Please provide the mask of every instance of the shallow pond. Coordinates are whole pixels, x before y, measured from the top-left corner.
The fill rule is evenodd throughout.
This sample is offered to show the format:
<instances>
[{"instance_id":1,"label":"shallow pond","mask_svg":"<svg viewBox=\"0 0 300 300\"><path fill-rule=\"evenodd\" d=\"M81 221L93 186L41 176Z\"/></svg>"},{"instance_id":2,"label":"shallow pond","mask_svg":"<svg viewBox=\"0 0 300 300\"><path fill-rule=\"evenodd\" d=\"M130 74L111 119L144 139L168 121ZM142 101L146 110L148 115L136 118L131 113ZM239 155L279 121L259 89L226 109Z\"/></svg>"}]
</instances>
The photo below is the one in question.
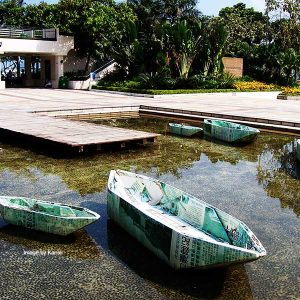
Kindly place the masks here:
<instances>
[{"instance_id":1,"label":"shallow pond","mask_svg":"<svg viewBox=\"0 0 300 300\"><path fill-rule=\"evenodd\" d=\"M0 272L1 280L0 299L7 299L200 299L299 299L300 239L300 167L295 158L295 137L262 133L254 143L243 147L234 147L205 139L172 137L166 133L168 121L133 119L104 121L110 125L162 133L157 144L69 159L58 159L6 144L0 144L0 195L17 195L85 206L101 214L101 220L66 238L61 238L8 225L0 219ZM241 219L251 228L266 248L267 256L255 262L222 269L192 272L176 272L166 266L115 224L108 220L106 210L106 183L110 169L116 168L128 170L148 175L172 184Z\"/></svg>"}]
</instances>

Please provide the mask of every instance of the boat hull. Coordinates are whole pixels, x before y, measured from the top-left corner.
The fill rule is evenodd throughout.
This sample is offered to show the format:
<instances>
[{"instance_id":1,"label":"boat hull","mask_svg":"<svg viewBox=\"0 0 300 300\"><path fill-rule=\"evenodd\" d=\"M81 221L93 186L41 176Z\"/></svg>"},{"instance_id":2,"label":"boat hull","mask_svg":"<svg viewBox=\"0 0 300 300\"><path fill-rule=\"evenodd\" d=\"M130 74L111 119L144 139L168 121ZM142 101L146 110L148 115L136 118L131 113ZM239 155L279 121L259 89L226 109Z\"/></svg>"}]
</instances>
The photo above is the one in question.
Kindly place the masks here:
<instances>
[{"instance_id":1,"label":"boat hull","mask_svg":"<svg viewBox=\"0 0 300 300\"><path fill-rule=\"evenodd\" d=\"M260 131L257 129L235 123L223 121L209 120L204 120L204 135L216 139L230 143L248 143L254 140L258 135Z\"/></svg>"},{"instance_id":2,"label":"boat hull","mask_svg":"<svg viewBox=\"0 0 300 300\"><path fill-rule=\"evenodd\" d=\"M0 197L0 213L3 219L8 223L13 225L25 227L31 229L45 232L64 236L69 234L86 226L96 221L100 216L94 212L87 209L75 206L67 206L69 208L73 210L78 210L83 211L91 215L91 217L60 216L56 216L41 212L30 210L32 209L24 209L17 207L13 207L1 204L1 200L10 198L8 197ZM40 203L53 205L63 207L67 207L66 205L42 201L35 200L26 198L21 198L30 201L36 201L36 203Z\"/></svg>"},{"instance_id":3,"label":"boat hull","mask_svg":"<svg viewBox=\"0 0 300 300\"><path fill-rule=\"evenodd\" d=\"M170 132L173 134L183 136L190 137L194 136L203 132L203 129L199 127L183 125L182 124L170 123L169 123Z\"/></svg>"},{"instance_id":4,"label":"boat hull","mask_svg":"<svg viewBox=\"0 0 300 300\"><path fill-rule=\"evenodd\" d=\"M167 226L157 219L158 214L166 215L166 213L154 207L150 207L145 210L138 209L136 205L124 197L112 183L115 180L111 174L108 186L107 202L108 216L122 227L142 244L170 266L176 269L205 269L226 266L237 263L242 263L255 260L264 255L254 251L250 251L227 244L198 237L182 232L182 226L178 226L179 230Z\"/></svg>"}]
</instances>

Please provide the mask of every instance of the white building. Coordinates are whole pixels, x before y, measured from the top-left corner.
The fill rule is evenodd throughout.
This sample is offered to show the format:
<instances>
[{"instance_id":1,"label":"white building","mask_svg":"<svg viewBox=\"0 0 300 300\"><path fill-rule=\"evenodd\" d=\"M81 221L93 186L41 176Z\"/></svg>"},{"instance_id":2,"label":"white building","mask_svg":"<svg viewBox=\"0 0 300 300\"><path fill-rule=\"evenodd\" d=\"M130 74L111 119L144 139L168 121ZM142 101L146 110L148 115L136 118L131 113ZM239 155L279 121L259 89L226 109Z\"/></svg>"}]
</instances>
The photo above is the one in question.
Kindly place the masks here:
<instances>
[{"instance_id":1,"label":"white building","mask_svg":"<svg viewBox=\"0 0 300 300\"><path fill-rule=\"evenodd\" d=\"M0 28L0 56L5 57L9 56L17 58L17 62L21 57L23 64L22 70L19 63L17 63L17 74L13 75L21 81L22 86L27 87L43 87L47 82L51 81L53 89L58 87L59 77L63 75L64 69L64 61L69 51L74 48L74 38L70 36L66 36L60 35L58 29L27 30L4 28ZM3 70L0 69L1 73L0 80L0 89L4 89L5 87L4 77ZM6 78L5 80L13 82L11 78Z\"/></svg>"}]
</instances>

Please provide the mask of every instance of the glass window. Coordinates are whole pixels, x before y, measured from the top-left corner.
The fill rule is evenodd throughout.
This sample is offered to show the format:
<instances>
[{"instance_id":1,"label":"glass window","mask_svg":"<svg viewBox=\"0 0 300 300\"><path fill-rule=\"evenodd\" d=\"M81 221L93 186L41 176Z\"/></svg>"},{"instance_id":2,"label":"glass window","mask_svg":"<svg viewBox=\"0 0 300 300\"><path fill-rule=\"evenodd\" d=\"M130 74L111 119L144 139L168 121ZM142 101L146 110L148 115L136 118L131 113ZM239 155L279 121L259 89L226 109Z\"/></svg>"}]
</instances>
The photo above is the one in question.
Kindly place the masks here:
<instances>
[{"instance_id":1,"label":"glass window","mask_svg":"<svg viewBox=\"0 0 300 300\"><path fill-rule=\"evenodd\" d=\"M31 75L32 79L41 79L41 58L39 57L32 57L31 60Z\"/></svg>"}]
</instances>

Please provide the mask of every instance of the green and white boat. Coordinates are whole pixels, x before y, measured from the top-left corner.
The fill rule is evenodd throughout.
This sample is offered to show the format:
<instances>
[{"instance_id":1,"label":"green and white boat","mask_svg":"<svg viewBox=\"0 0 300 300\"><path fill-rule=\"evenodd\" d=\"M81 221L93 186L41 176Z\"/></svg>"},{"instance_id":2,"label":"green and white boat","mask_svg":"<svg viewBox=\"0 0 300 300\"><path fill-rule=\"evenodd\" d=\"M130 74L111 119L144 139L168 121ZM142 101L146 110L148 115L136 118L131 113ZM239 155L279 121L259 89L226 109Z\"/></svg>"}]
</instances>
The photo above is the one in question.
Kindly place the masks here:
<instances>
[{"instance_id":1,"label":"green and white boat","mask_svg":"<svg viewBox=\"0 0 300 300\"><path fill-rule=\"evenodd\" d=\"M297 150L297 158L300 162L300 139L297 140L297 145L296 150L297 148L296 152Z\"/></svg>"},{"instance_id":2,"label":"green and white boat","mask_svg":"<svg viewBox=\"0 0 300 300\"><path fill-rule=\"evenodd\" d=\"M258 129L254 128L244 125L226 121L218 120L213 120L206 119L204 122L204 135L220 140L231 143L246 143L251 141L255 139L260 132Z\"/></svg>"},{"instance_id":3,"label":"green and white boat","mask_svg":"<svg viewBox=\"0 0 300 300\"><path fill-rule=\"evenodd\" d=\"M190 137L203 132L203 129L199 127L192 126L181 124L173 123L169 123L170 132L173 134Z\"/></svg>"},{"instance_id":4,"label":"green and white boat","mask_svg":"<svg viewBox=\"0 0 300 300\"><path fill-rule=\"evenodd\" d=\"M108 182L108 193L107 200L109 217L120 225L130 234L169 265L176 269L195 268L208 268L229 265L235 263L242 263L255 260L266 255L266 251L260 242L253 233L243 222L219 209L176 188L152 178L141 175L120 170L111 170Z\"/></svg>"},{"instance_id":5,"label":"green and white boat","mask_svg":"<svg viewBox=\"0 0 300 300\"><path fill-rule=\"evenodd\" d=\"M76 206L43 201L21 197L0 196L0 213L2 217L7 223L32 229L60 235L67 235L88 225L98 220L100 216L96 213L88 209Z\"/></svg>"}]
</instances>

